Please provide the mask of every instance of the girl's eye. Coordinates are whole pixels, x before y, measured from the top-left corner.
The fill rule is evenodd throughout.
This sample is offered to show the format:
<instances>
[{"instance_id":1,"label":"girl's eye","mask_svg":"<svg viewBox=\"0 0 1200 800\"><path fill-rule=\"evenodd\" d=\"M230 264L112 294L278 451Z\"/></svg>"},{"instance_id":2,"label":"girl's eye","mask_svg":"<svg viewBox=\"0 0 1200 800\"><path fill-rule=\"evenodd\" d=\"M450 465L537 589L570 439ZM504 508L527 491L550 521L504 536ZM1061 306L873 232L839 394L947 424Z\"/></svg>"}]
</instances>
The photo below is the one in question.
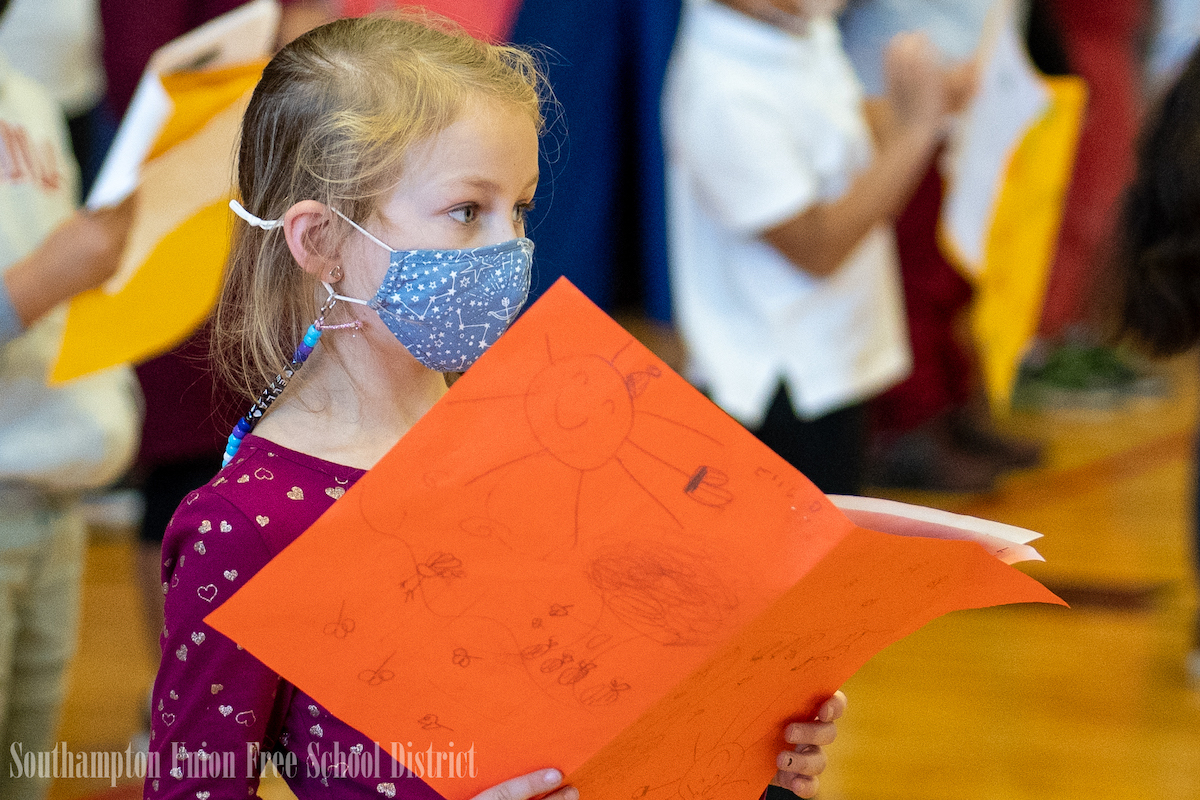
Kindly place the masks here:
<instances>
[{"instance_id":1,"label":"girl's eye","mask_svg":"<svg viewBox=\"0 0 1200 800\"><path fill-rule=\"evenodd\" d=\"M524 224L526 221L529 213L534 209L534 202L529 202L527 203L520 203L515 206L513 210L513 221L519 223Z\"/></svg>"},{"instance_id":2,"label":"girl's eye","mask_svg":"<svg viewBox=\"0 0 1200 800\"><path fill-rule=\"evenodd\" d=\"M470 224L476 220L478 216L478 208L474 205L466 205L452 210L448 213L452 218L463 224Z\"/></svg>"}]
</instances>

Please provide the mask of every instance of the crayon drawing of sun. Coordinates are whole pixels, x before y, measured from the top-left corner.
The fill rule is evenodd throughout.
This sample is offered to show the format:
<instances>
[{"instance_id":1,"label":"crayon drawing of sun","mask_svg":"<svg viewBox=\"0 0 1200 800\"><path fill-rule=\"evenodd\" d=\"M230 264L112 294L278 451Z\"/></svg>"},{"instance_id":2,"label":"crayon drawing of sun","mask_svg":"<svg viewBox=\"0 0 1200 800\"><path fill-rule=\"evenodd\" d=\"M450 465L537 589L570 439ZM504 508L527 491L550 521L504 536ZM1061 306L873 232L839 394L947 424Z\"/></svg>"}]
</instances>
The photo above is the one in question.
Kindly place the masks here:
<instances>
[{"instance_id":1,"label":"crayon drawing of sun","mask_svg":"<svg viewBox=\"0 0 1200 800\"><path fill-rule=\"evenodd\" d=\"M717 513L733 499L726 474L717 467L723 443L653 403L653 386L665 373L648 354L636 367L622 370L618 363L638 358L639 348L630 348L633 338L610 356L586 353L556 357L550 337L546 336L546 363L520 392L498 397L475 397L456 402L498 404L496 418L514 427L513 437L524 443L524 452L512 453L468 480L467 487L484 487L483 513L465 524L503 537L522 538L523 549L530 546L528 526L517 532L514 520L534 516L565 535L545 544L547 553L561 545L572 547L588 534L624 518L626 525L662 525L685 532L695 511Z\"/></svg>"}]
</instances>

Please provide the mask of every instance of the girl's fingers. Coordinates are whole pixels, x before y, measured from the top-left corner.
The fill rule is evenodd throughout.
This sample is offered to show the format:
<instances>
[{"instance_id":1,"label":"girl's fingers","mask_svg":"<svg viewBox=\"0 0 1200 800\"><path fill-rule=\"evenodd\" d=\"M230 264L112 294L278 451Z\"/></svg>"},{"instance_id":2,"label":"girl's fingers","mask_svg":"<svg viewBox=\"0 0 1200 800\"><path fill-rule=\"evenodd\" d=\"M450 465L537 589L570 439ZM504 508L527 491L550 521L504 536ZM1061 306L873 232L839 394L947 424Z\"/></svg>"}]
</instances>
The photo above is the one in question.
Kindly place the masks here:
<instances>
[{"instance_id":1,"label":"girl's fingers","mask_svg":"<svg viewBox=\"0 0 1200 800\"><path fill-rule=\"evenodd\" d=\"M785 741L791 744L804 745L829 745L835 740L837 731L835 723L830 722L802 722L798 723L790 723L786 728L784 734Z\"/></svg>"},{"instance_id":2,"label":"girl's fingers","mask_svg":"<svg viewBox=\"0 0 1200 800\"><path fill-rule=\"evenodd\" d=\"M516 777L488 789L476 796L473 800L527 800L541 795L560 785L563 779L562 773L555 769L539 771ZM553 800L578 800L578 791L573 787L565 787L552 795Z\"/></svg>"},{"instance_id":3,"label":"girl's fingers","mask_svg":"<svg viewBox=\"0 0 1200 800\"><path fill-rule=\"evenodd\" d=\"M817 776L826 769L827 759L822 746L832 743L836 737L836 720L842 717L847 707L847 699L844 693L838 691L818 708L816 721L792 723L787 726L784 733L786 742L797 745L794 750L781 752L777 757L777 772L775 783L803 798L810 798L816 796L818 785Z\"/></svg>"},{"instance_id":4,"label":"girl's fingers","mask_svg":"<svg viewBox=\"0 0 1200 800\"><path fill-rule=\"evenodd\" d=\"M812 798L816 796L819 785L818 779L814 776L796 775L782 772L777 775L776 783L802 798Z\"/></svg>"},{"instance_id":5,"label":"girl's fingers","mask_svg":"<svg viewBox=\"0 0 1200 800\"><path fill-rule=\"evenodd\" d=\"M827 765L826 754L821 747L811 745L798 751L784 751L777 755L777 767L780 772L808 776L815 776L823 772Z\"/></svg>"},{"instance_id":6,"label":"girl's fingers","mask_svg":"<svg viewBox=\"0 0 1200 800\"><path fill-rule=\"evenodd\" d=\"M823 704L818 711L817 720L821 722L833 722L842 717L846 710L847 706L847 698L845 694L839 690Z\"/></svg>"}]
</instances>

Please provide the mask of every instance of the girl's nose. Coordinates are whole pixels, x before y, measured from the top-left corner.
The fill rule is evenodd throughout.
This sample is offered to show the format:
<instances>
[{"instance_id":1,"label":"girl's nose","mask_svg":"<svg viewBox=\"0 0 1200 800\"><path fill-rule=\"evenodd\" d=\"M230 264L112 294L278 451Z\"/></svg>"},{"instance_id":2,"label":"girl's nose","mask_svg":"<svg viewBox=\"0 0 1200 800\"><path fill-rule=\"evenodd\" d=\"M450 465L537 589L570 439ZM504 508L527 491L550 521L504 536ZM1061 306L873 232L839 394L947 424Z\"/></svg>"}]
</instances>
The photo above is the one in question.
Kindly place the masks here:
<instances>
[{"instance_id":1,"label":"girl's nose","mask_svg":"<svg viewBox=\"0 0 1200 800\"><path fill-rule=\"evenodd\" d=\"M497 244L525 236L523 220L514 219L509 219L497 227L489 244Z\"/></svg>"}]
</instances>

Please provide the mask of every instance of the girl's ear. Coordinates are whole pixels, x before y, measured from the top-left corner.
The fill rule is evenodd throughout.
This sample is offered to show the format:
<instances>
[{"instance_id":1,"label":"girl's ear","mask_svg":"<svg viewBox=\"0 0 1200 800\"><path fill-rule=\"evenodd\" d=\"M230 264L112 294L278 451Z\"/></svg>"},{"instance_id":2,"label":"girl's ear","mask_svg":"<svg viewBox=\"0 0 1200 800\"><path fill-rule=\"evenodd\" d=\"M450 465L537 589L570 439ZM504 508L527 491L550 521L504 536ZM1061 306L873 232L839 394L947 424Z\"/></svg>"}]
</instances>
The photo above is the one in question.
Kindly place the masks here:
<instances>
[{"instance_id":1,"label":"girl's ear","mask_svg":"<svg viewBox=\"0 0 1200 800\"><path fill-rule=\"evenodd\" d=\"M331 215L327 206L315 200L303 200L290 207L283 216L283 232L290 251L298 265L306 272L323 281L333 283L340 278L340 269L336 260L337 248L330 248L332 232Z\"/></svg>"}]
</instances>

